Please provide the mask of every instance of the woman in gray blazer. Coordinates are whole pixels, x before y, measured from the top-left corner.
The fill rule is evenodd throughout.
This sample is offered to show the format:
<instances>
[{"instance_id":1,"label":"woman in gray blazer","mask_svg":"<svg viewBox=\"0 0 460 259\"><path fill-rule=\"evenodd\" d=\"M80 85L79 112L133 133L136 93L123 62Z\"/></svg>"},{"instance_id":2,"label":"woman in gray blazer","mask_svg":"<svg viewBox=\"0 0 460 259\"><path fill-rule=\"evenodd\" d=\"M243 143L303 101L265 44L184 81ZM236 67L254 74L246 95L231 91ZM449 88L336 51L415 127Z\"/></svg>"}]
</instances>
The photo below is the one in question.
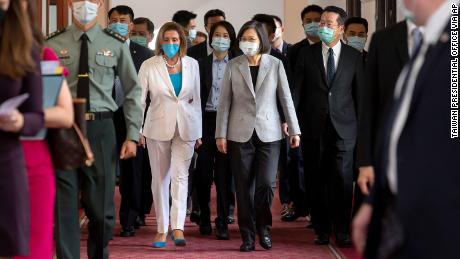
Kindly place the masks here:
<instances>
[{"instance_id":1,"label":"woman in gray blazer","mask_svg":"<svg viewBox=\"0 0 460 259\"><path fill-rule=\"evenodd\" d=\"M221 87L221 92L216 121L216 143L220 152L229 153L235 182L238 210L238 223L243 242L239 251L247 252L255 250L255 233L259 234L259 243L264 248L269 250L272 246L269 230L272 222L272 217L270 209L276 185L276 177L280 147L280 141L283 137L281 126L280 111L284 114L289 127L290 143L292 147L298 147L300 142L300 131L284 68L281 61L276 58L266 54L270 49L270 44L265 30L261 22L249 21L241 29L237 37L239 47L245 55L237 57L228 62ZM282 111L277 110L282 107Z\"/></svg>"}]
</instances>

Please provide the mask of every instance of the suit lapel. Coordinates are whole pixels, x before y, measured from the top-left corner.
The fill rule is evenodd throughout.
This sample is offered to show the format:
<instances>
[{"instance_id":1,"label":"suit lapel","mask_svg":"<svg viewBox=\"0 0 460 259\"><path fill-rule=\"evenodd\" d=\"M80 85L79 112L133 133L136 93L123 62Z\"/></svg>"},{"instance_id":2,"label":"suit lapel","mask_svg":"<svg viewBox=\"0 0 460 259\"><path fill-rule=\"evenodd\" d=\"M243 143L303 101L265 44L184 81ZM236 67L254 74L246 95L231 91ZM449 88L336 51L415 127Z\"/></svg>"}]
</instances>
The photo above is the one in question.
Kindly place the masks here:
<instances>
[{"instance_id":1,"label":"suit lapel","mask_svg":"<svg viewBox=\"0 0 460 259\"><path fill-rule=\"evenodd\" d=\"M246 85L254 97L255 99L255 94L254 89L251 78L248 61L247 61L246 57L242 57L240 60L239 68L241 75L242 73L243 78L246 83Z\"/></svg>"},{"instance_id":2,"label":"suit lapel","mask_svg":"<svg viewBox=\"0 0 460 259\"><path fill-rule=\"evenodd\" d=\"M257 93L261 86L269 70L270 66L270 61L267 55L265 54L263 54L261 58L261 60L259 68L259 72L257 78L255 90L255 93Z\"/></svg>"},{"instance_id":3,"label":"suit lapel","mask_svg":"<svg viewBox=\"0 0 460 259\"><path fill-rule=\"evenodd\" d=\"M162 58L162 56L156 56L158 57L156 63L155 63L158 70L163 80L167 87L168 92L175 98L177 98L175 94L173 86L166 67Z\"/></svg>"},{"instance_id":4,"label":"suit lapel","mask_svg":"<svg viewBox=\"0 0 460 259\"><path fill-rule=\"evenodd\" d=\"M182 83L181 90L180 90L178 98L180 99L186 92L188 89L189 84L188 80L191 78L185 75L187 74L190 68L190 67L187 59L182 58L182 71L181 69L182 77Z\"/></svg>"},{"instance_id":5,"label":"suit lapel","mask_svg":"<svg viewBox=\"0 0 460 259\"><path fill-rule=\"evenodd\" d=\"M322 51L322 47L321 43L319 44L314 45L316 49L316 50L313 51L315 58L316 63L321 73L321 75L325 85L327 85L326 75L324 65L325 65L323 59Z\"/></svg>"},{"instance_id":6,"label":"suit lapel","mask_svg":"<svg viewBox=\"0 0 460 259\"><path fill-rule=\"evenodd\" d=\"M402 23L397 26L399 26L398 30L395 30L393 37L394 44L395 44L399 54L399 56L401 63L401 67L402 67L408 62L409 58L407 36L407 22L402 22ZM405 40L400 40L403 39Z\"/></svg>"},{"instance_id":7,"label":"suit lapel","mask_svg":"<svg viewBox=\"0 0 460 259\"><path fill-rule=\"evenodd\" d=\"M347 67L347 62L350 58L346 55L348 55L348 50L346 46L342 43L341 51L339 58L337 69L331 86L329 86L330 89L339 78L340 76L345 67Z\"/></svg>"}]
</instances>

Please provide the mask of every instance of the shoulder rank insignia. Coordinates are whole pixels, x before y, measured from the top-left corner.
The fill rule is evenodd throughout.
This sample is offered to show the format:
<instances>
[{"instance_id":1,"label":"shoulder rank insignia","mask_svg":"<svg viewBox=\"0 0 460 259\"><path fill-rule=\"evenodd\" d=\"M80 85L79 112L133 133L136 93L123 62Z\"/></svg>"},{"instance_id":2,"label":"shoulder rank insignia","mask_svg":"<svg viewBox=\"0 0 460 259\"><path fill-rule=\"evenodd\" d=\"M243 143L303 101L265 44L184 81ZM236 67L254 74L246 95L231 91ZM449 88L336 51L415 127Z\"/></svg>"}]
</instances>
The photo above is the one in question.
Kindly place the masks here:
<instances>
[{"instance_id":1,"label":"shoulder rank insignia","mask_svg":"<svg viewBox=\"0 0 460 259\"><path fill-rule=\"evenodd\" d=\"M45 36L45 40L48 40L53 38L65 32L66 30L66 28L62 28L62 29L56 31L50 34L46 37Z\"/></svg>"},{"instance_id":2,"label":"shoulder rank insignia","mask_svg":"<svg viewBox=\"0 0 460 259\"><path fill-rule=\"evenodd\" d=\"M103 30L105 31L104 32L110 36L114 38L123 43L126 41L124 37L117 33L107 28Z\"/></svg>"}]
</instances>

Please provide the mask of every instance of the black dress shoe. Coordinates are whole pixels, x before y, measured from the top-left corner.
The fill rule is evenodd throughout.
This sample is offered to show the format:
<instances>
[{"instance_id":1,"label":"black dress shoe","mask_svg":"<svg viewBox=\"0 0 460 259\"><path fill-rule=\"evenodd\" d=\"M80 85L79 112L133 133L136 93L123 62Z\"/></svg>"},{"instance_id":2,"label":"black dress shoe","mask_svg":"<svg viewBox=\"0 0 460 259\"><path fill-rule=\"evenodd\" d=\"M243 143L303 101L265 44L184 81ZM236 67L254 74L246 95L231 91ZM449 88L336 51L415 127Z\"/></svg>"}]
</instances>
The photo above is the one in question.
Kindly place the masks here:
<instances>
[{"instance_id":1,"label":"black dress shoe","mask_svg":"<svg viewBox=\"0 0 460 259\"><path fill-rule=\"evenodd\" d=\"M130 226L132 227L124 228L122 229L120 233L120 237L131 237L135 236L135 232L134 227Z\"/></svg>"},{"instance_id":2,"label":"black dress shoe","mask_svg":"<svg viewBox=\"0 0 460 259\"><path fill-rule=\"evenodd\" d=\"M139 229L141 226L145 226L146 225L145 222L145 218L141 217L142 216L137 216L135 221L134 223L134 227L135 229Z\"/></svg>"},{"instance_id":3,"label":"black dress shoe","mask_svg":"<svg viewBox=\"0 0 460 259\"><path fill-rule=\"evenodd\" d=\"M228 216L227 219L227 224L233 224L235 221L233 216Z\"/></svg>"},{"instance_id":4,"label":"black dress shoe","mask_svg":"<svg viewBox=\"0 0 460 259\"><path fill-rule=\"evenodd\" d=\"M190 215L190 221L196 223L198 225L200 225L200 216L198 212L194 211L192 211Z\"/></svg>"},{"instance_id":5,"label":"black dress shoe","mask_svg":"<svg viewBox=\"0 0 460 259\"><path fill-rule=\"evenodd\" d=\"M212 232L212 227L210 223L200 223L199 227L199 231L201 235L210 235Z\"/></svg>"},{"instance_id":6,"label":"black dress shoe","mask_svg":"<svg viewBox=\"0 0 460 259\"><path fill-rule=\"evenodd\" d=\"M228 240L230 239L229 235L228 228L224 227L216 227L216 236L217 240Z\"/></svg>"},{"instance_id":7,"label":"black dress shoe","mask_svg":"<svg viewBox=\"0 0 460 259\"><path fill-rule=\"evenodd\" d=\"M344 248L348 247L352 247L352 242L349 234L336 234L336 243L338 247L342 247Z\"/></svg>"},{"instance_id":8,"label":"black dress shoe","mask_svg":"<svg viewBox=\"0 0 460 259\"><path fill-rule=\"evenodd\" d=\"M318 235L317 235L314 241L315 244L318 245L325 245L329 244L329 235L325 234L320 234Z\"/></svg>"},{"instance_id":9,"label":"black dress shoe","mask_svg":"<svg viewBox=\"0 0 460 259\"><path fill-rule=\"evenodd\" d=\"M259 243L264 249L269 250L272 248L272 241L269 235L267 234L261 237L260 238Z\"/></svg>"},{"instance_id":10,"label":"black dress shoe","mask_svg":"<svg viewBox=\"0 0 460 259\"><path fill-rule=\"evenodd\" d=\"M255 245L252 243L248 243L244 242L240 247L240 251L243 252L250 252L255 250Z\"/></svg>"}]
</instances>

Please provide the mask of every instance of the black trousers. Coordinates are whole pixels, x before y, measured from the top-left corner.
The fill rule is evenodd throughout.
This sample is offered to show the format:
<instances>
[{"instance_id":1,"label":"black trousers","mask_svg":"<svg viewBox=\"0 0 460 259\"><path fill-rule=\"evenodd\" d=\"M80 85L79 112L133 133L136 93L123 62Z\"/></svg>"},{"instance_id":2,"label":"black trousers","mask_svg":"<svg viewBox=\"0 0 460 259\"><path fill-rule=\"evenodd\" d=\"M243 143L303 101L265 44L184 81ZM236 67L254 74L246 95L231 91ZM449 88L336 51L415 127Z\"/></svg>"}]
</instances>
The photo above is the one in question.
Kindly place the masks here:
<instances>
[{"instance_id":1,"label":"black trousers","mask_svg":"<svg viewBox=\"0 0 460 259\"><path fill-rule=\"evenodd\" d=\"M349 234L350 228L353 187L353 152L355 144L355 139L345 140L340 138L335 129L331 121L327 120L322 136L318 139L313 139L306 137L302 139L302 146L305 169L309 171L306 180L306 186L312 190L307 194L311 194L311 211L312 221L316 234L330 234L333 227L336 234Z\"/></svg>"},{"instance_id":2,"label":"black trousers","mask_svg":"<svg viewBox=\"0 0 460 259\"><path fill-rule=\"evenodd\" d=\"M276 185L276 178L280 149L280 141L271 142L265 143L260 140L255 132L249 142L241 143L229 141L228 146L231 162L231 166L234 177L236 190L238 221L239 228L243 242L254 242L256 230L259 236L265 234L272 224L271 206Z\"/></svg>"},{"instance_id":3,"label":"black trousers","mask_svg":"<svg viewBox=\"0 0 460 259\"><path fill-rule=\"evenodd\" d=\"M216 119L216 112L205 112L203 119L204 124L203 131L203 144L198 151L197 167L195 173L195 177L198 197L201 211L200 218L200 222L205 224L210 223L210 210L211 186L214 181L216 186L217 198L217 215L216 226L227 228L227 217L229 213L231 198L233 196L232 189L232 176L230 168L230 161L228 155L219 152L216 145L215 135Z\"/></svg>"},{"instance_id":4,"label":"black trousers","mask_svg":"<svg viewBox=\"0 0 460 259\"><path fill-rule=\"evenodd\" d=\"M153 197L151 185L152 185L152 178L148 152L147 148L146 148L142 150L142 165L141 172L142 170L141 177L141 193L140 216L142 217L149 214L150 214L153 202Z\"/></svg>"},{"instance_id":5,"label":"black trousers","mask_svg":"<svg viewBox=\"0 0 460 259\"><path fill-rule=\"evenodd\" d=\"M307 214L306 211L305 190L304 183L304 177L303 160L300 147L294 149L289 147L289 137L287 137L281 141L281 147L279 163L279 194L281 203L286 204L293 203L296 210L296 213L303 216Z\"/></svg>"},{"instance_id":6,"label":"black trousers","mask_svg":"<svg viewBox=\"0 0 460 259\"><path fill-rule=\"evenodd\" d=\"M121 224L123 228L133 227L137 216L141 213L142 171L143 159L143 148L138 147L136 157L125 160L119 160L120 169L119 188L121 196L121 201L119 215ZM117 140L117 149L119 154L122 146L126 138L126 125L124 117L123 107L120 107L114 114L114 122Z\"/></svg>"}]
</instances>

